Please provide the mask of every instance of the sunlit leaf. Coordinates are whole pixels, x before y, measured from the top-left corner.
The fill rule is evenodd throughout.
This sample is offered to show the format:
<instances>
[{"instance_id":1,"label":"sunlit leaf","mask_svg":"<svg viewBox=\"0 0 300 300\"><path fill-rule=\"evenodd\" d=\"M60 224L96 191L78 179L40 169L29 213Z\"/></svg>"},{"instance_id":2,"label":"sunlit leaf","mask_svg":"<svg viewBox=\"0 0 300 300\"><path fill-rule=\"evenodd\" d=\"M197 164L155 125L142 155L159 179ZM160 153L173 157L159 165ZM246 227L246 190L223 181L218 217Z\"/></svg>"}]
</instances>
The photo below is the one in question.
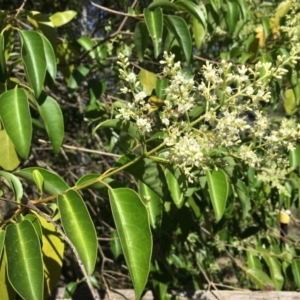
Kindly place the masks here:
<instances>
[{"instance_id":1,"label":"sunlit leaf","mask_svg":"<svg viewBox=\"0 0 300 300\"><path fill-rule=\"evenodd\" d=\"M156 57L159 55L160 51L162 37L163 29L163 16L161 8L157 8L153 10L153 11L149 9L144 9L144 13L145 21L146 24L151 38L153 42L154 50L154 56Z\"/></svg>"},{"instance_id":2,"label":"sunlit leaf","mask_svg":"<svg viewBox=\"0 0 300 300\"><path fill-rule=\"evenodd\" d=\"M162 219L162 208L163 206L161 198L151 189L145 184L143 182L139 181L139 193L140 197L146 206L148 211L150 223L151 227L154 229L160 228L161 223Z\"/></svg>"},{"instance_id":3,"label":"sunlit leaf","mask_svg":"<svg viewBox=\"0 0 300 300\"><path fill-rule=\"evenodd\" d=\"M208 189L215 214L217 222L218 221L220 221L224 213L229 190L227 178L225 172L222 170L215 171L215 170L211 172L207 170L207 175Z\"/></svg>"},{"instance_id":4,"label":"sunlit leaf","mask_svg":"<svg viewBox=\"0 0 300 300\"><path fill-rule=\"evenodd\" d=\"M29 167L31 168L26 168L16 172L15 173L16 176L21 177L27 180L32 183L35 183L33 176L33 174L34 170L38 170L42 176L44 180L44 191L52 195L55 195L63 192L70 188L69 187L61 177L54 173L42 168L36 167Z\"/></svg>"},{"instance_id":5,"label":"sunlit leaf","mask_svg":"<svg viewBox=\"0 0 300 300\"><path fill-rule=\"evenodd\" d=\"M19 179L14 175L8 172L2 171L0 171L0 178L2 177L6 180L8 184L11 188L14 194L15 198L17 202L20 202L22 197L23 197L23 188L21 183Z\"/></svg>"},{"instance_id":6,"label":"sunlit leaf","mask_svg":"<svg viewBox=\"0 0 300 300\"><path fill-rule=\"evenodd\" d=\"M150 263L152 251L152 238L150 229L147 209L135 191L127 188L121 188L117 189L109 189L109 197L112 211L117 231L119 236L123 251L135 290L136 299L140 298L147 282L148 276L150 269Z\"/></svg>"},{"instance_id":7,"label":"sunlit leaf","mask_svg":"<svg viewBox=\"0 0 300 300\"><path fill-rule=\"evenodd\" d=\"M189 64L191 59L192 51L192 42L189 30L185 20L180 17L172 15L168 15L164 17L164 21L168 27L172 32L175 36L180 45L185 57L187 64Z\"/></svg>"},{"instance_id":8,"label":"sunlit leaf","mask_svg":"<svg viewBox=\"0 0 300 300\"><path fill-rule=\"evenodd\" d=\"M36 98L38 98L42 91L47 69L47 64L45 54L44 41L46 45L45 39L43 39L39 33L34 31L24 30L23 31L19 31L21 40L21 54L27 79L30 85L34 92ZM48 58L51 56L48 44L47 51ZM50 72L53 72L53 67L52 67Z\"/></svg>"},{"instance_id":9,"label":"sunlit leaf","mask_svg":"<svg viewBox=\"0 0 300 300\"><path fill-rule=\"evenodd\" d=\"M91 275L94 270L97 256L97 247L98 243L95 228L92 221L86 206L81 197L76 191L72 190L68 190L65 194L58 195L58 205L61 216L61 221L65 232L68 237L77 250L79 255L88 274Z\"/></svg>"},{"instance_id":10,"label":"sunlit leaf","mask_svg":"<svg viewBox=\"0 0 300 300\"><path fill-rule=\"evenodd\" d=\"M64 124L62 112L60 107L56 100L49 96L40 97L38 104L39 104L38 109L42 118L46 130L49 137L55 153L59 152L64 136Z\"/></svg>"},{"instance_id":11,"label":"sunlit leaf","mask_svg":"<svg viewBox=\"0 0 300 300\"><path fill-rule=\"evenodd\" d=\"M300 288L300 259L293 259L292 262L292 271L294 278L294 280L298 288Z\"/></svg>"},{"instance_id":12,"label":"sunlit leaf","mask_svg":"<svg viewBox=\"0 0 300 300\"><path fill-rule=\"evenodd\" d=\"M282 289L284 282L284 276L283 278L281 264L277 258L270 255L270 253L266 253L268 254L264 254L263 257L267 264L268 265L272 281L274 285L276 290L279 291Z\"/></svg>"},{"instance_id":13,"label":"sunlit leaf","mask_svg":"<svg viewBox=\"0 0 300 300\"><path fill-rule=\"evenodd\" d=\"M64 25L68 23L77 16L77 12L73 10L70 10L62 12L57 12L52 15L49 17L51 21L54 26L55 27L59 27Z\"/></svg>"},{"instance_id":14,"label":"sunlit leaf","mask_svg":"<svg viewBox=\"0 0 300 300\"><path fill-rule=\"evenodd\" d=\"M153 73L143 69L143 70L140 71L139 76L140 81L143 87L144 92L149 96L156 87L157 76Z\"/></svg>"},{"instance_id":15,"label":"sunlit leaf","mask_svg":"<svg viewBox=\"0 0 300 300\"><path fill-rule=\"evenodd\" d=\"M14 146L11 140L7 134L5 130L0 130L0 167L1 167L5 170L11 171L17 167L20 163L20 161Z\"/></svg>"},{"instance_id":16,"label":"sunlit leaf","mask_svg":"<svg viewBox=\"0 0 300 300\"><path fill-rule=\"evenodd\" d=\"M255 269L247 269L246 273L259 289L268 291L275 290L274 284L273 283L269 276L261 270Z\"/></svg>"},{"instance_id":17,"label":"sunlit leaf","mask_svg":"<svg viewBox=\"0 0 300 300\"><path fill-rule=\"evenodd\" d=\"M17 88L4 92L0 97L0 116L6 132L10 138L20 156L25 159L28 157L29 153L32 135L32 126L31 117L28 104L26 92L22 89Z\"/></svg>"},{"instance_id":18,"label":"sunlit leaf","mask_svg":"<svg viewBox=\"0 0 300 300\"><path fill-rule=\"evenodd\" d=\"M7 260L5 251L4 250L1 256L0 254L0 290L1 300L14 300L16 295L16 293L12 287L8 279L7 274Z\"/></svg>"},{"instance_id":19,"label":"sunlit leaf","mask_svg":"<svg viewBox=\"0 0 300 300\"><path fill-rule=\"evenodd\" d=\"M9 280L13 287L22 298L26 300L39 300L43 299L43 293L44 279L42 257L41 253L40 242L35 230L31 222L27 220L23 220L21 223L8 225L6 231L5 246L7 258L7 272Z\"/></svg>"}]
</instances>

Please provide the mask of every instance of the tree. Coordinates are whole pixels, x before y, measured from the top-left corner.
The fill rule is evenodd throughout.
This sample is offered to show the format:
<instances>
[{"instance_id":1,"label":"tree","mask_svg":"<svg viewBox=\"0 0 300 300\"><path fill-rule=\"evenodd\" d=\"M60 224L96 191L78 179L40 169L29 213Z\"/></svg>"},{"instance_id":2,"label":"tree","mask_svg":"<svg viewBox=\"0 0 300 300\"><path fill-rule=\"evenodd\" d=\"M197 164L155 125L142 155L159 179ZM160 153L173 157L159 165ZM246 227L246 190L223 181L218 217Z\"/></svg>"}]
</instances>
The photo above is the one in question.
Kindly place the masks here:
<instances>
[{"instance_id":1,"label":"tree","mask_svg":"<svg viewBox=\"0 0 300 300\"><path fill-rule=\"evenodd\" d=\"M8 5L1 11L0 58L0 175L3 181L0 201L9 205L9 211L3 213L0 235L1 270L0 290L6 299L14 299L16 293L25 299L42 299L49 295L60 277L65 244L69 247L81 268L80 281L86 281L92 292L95 276L101 284L107 284L103 266L109 255L116 260L123 255L138 299L146 287L152 289L159 299L164 299L169 288L200 289L205 287L224 288L226 275L231 274L236 281L235 286L269 290L295 289L300 287L297 237L291 238L286 231L290 209L299 207L299 165L300 161L298 109L299 103L299 4L295 1L261 3L241 1L179 1L164 1L124 3L77 4L82 14L78 21L76 10L66 10L50 13L36 11L30 2L13 11ZM36 147L46 135L56 155L50 157ZM110 237L109 248L103 246L97 237ZM282 232L276 231L279 211L282 217ZM65 150L79 151L75 154L67 155ZM95 272L95 265L102 266L100 273ZM86 19L87 11L97 16ZM90 167L84 168L85 161L90 161Z\"/></svg>"}]
</instances>

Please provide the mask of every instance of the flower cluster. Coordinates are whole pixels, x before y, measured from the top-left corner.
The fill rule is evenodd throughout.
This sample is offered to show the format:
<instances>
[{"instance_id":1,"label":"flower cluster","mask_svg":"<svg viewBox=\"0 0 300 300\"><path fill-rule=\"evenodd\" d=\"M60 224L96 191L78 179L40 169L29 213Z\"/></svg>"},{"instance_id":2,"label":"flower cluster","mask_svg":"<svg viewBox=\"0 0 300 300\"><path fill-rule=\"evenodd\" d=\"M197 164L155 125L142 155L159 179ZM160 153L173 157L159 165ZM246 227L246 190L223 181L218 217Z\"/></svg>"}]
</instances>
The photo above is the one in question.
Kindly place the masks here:
<instances>
[{"instance_id":1,"label":"flower cluster","mask_svg":"<svg viewBox=\"0 0 300 300\"><path fill-rule=\"evenodd\" d=\"M161 157L181 168L189 180L193 181L198 170L206 170L221 163L224 156L231 156L260 171L259 179L263 181L272 181L273 186L277 187L280 192L284 192L284 188L281 183L282 179L288 172L288 162L286 158L286 152L293 149L296 141L300 139L300 126L292 119L284 119L275 129L270 117L266 115L260 103L271 101L271 94L268 84L271 78L279 79L288 72L284 67L287 63L292 64L299 58L295 56L285 57L279 56L277 66L264 62L258 62L254 67L234 66L230 63L223 61L219 64L214 64L207 62L203 65L201 74L202 80L198 83L184 72L180 62L176 62L173 54L164 53L164 59L159 63L163 66L162 76L168 80L168 85L165 89L165 96L159 114L164 134L164 141L165 149L160 153ZM127 84L121 89L121 93L132 93L133 101L121 109L117 118L121 118L125 121L134 120L142 135L152 131L154 123L149 113L150 105L145 99L147 95L143 92L143 88L135 73L128 70L129 63L127 58L119 54L120 76ZM191 109L198 106L203 108L201 112L191 120L190 115ZM271 170L272 176L266 176L270 173L264 170Z\"/></svg>"}]
</instances>

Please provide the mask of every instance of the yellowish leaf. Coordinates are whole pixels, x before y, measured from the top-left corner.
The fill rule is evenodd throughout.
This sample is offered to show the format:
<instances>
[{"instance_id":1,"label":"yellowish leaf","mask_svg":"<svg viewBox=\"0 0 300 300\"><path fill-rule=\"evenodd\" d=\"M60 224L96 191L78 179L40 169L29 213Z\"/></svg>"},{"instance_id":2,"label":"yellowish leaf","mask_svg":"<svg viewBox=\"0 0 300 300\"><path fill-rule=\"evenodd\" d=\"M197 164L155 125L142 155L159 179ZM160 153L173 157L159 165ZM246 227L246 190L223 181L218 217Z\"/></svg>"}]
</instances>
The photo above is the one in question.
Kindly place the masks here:
<instances>
[{"instance_id":1,"label":"yellowish leaf","mask_svg":"<svg viewBox=\"0 0 300 300\"><path fill-rule=\"evenodd\" d=\"M148 95L150 95L151 94L153 89L155 89L156 85L157 78L155 74L146 70L141 70L139 74L139 78L141 83L143 87L144 92Z\"/></svg>"},{"instance_id":2,"label":"yellowish leaf","mask_svg":"<svg viewBox=\"0 0 300 300\"><path fill-rule=\"evenodd\" d=\"M56 285L60 277L63 259L64 248L65 244L60 234L56 230L53 224L49 223L42 217L37 214L38 213L33 212L39 220L41 224L43 236L42 239L42 250L44 266L44 284L45 288L44 293L44 299L46 299L50 294L52 290Z\"/></svg>"},{"instance_id":3,"label":"yellowish leaf","mask_svg":"<svg viewBox=\"0 0 300 300\"><path fill-rule=\"evenodd\" d=\"M6 170L10 171L15 169L20 163L20 161L17 154L14 146L11 140L7 134L5 130L0 130L0 166L5 170Z\"/></svg>"}]
</instances>

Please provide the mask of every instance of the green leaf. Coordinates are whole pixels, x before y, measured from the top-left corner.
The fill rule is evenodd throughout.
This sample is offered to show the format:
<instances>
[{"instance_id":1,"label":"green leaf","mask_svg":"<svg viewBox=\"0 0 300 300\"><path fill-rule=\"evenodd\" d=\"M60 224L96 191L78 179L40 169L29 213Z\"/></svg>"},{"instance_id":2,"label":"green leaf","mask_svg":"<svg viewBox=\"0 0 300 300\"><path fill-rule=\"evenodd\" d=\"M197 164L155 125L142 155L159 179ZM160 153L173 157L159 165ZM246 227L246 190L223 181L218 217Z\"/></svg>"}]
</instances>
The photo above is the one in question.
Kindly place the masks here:
<instances>
[{"instance_id":1,"label":"green leaf","mask_svg":"<svg viewBox=\"0 0 300 300\"><path fill-rule=\"evenodd\" d=\"M284 278L282 274L281 268L281 264L277 258L276 257L272 257L270 253L266 253L268 254L264 254L263 257L267 264L268 265L271 276L271 278L276 290L279 291L282 289L284 282Z\"/></svg>"},{"instance_id":2,"label":"green leaf","mask_svg":"<svg viewBox=\"0 0 300 300\"><path fill-rule=\"evenodd\" d=\"M77 16L77 12L73 10L67 10L69 11L59 12L55 13L49 17L54 27L59 27L64 25L68 23Z\"/></svg>"},{"instance_id":3,"label":"green leaf","mask_svg":"<svg viewBox=\"0 0 300 300\"><path fill-rule=\"evenodd\" d=\"M47 69L47 64L46 60L45 55L44 41L39 33L34 31L29 31L19 31L21 40L21 54L25 69L26 77L30 85L34 92L35 97L38 98L42 91ZM49 49L48 47L47 54L49 55Z\"/></svg>"},{"instance_id":4,"label":"green leaf","mask_svg":"<svg viewBox=\"0 0 300 300\"><path fill-rule=\"evenodd\" d=\"M44 50L44 51L46 62L46 67L48 72L53 80L54 81L56 77L57 70L56 57L52 46L50 42L47 38L42 35L41 36L43 42Z\"/></svg>"},{"instance_id":5,"label":"green leaf","mask_svg":"<svg viewBox=\"0 0 300 300\"><path fill-rule=\"evenodd\" d=\"M150 263L152 251L152 238L150 229L147 209L135 191L128 188L121 188L117 189L109 189L109 197L114 220L128 268L132 279L136 296L136 300L140 298L145 287L150 269Z\"/></svg>"},{"instance_id":6,"label":"green leaf","mask_svg":"<svg viewBox=\"0 0 300 300\"><path fill-rule=\"evenodd\" d=\"M261 263L256 254L252 253L251 249L247 249L247 263L248 269L255 269L262 270L262 267Z\"/></svg>"},{"instance_id":7,"label":"green leaf","mask_svg":"<svg viewBox=\"0 0 300 300\"><path fill-rule=\"evenodd\" d=\"M145 22L147 27L154 46L154 55L156 59L160 52L160 51L163 29L163 16L161 8L156 8L155 10L145 9L144 10L144 14Z\"/></svg>"},{"instance_id":8,"label":"green leaf","mask_svg":"<svg viewBox=\"0 0 300 300\"><path fill-rule=\"evenodd\" d=\"M139 193L140 197L144 203L147 208L151 227L154 229L160 228L161 223L162 219L162 201L160 197L151 189L145 184L143 182L139 181Z\"/></svg>"},{"instance_id":9,"label":"green leaf","mask_svg":"<svg viewBox=\"0 0 300 300\"><path fill-rule=\"evenodd\" d=\"M165 201L169 199L167 186L165 177L163 172L160 166L154 161L147 158L145 158L140 160L133 165L126 168L125 171L131 174L136 178L144 183L150 188L161 198ZM116 162L116 166L122 166L133 160L134 157L126 156L128 155L124 155Z\"/></svg>"},{"instance_id":10,"label":"green leaf","mask_svg":"<svg viewBox=\"0 0 300 300\"><path fill-rule=\"evenodd\" d=\"M40 170L35 169L32 174L34 180L38 190L39 194L41 195L43 194L44 186L44 179L40 172L38 171Z\"/></svg>"},{"instance_id":11,"label":"green leaf","mask_svg":"<svg viewBox=\"0 0 300 300\"><path fill-rule=\"evenodd\" d=\"M165 171L165 175L169 190L170 193L175 205L179 208L181 208L184 203L184 193L183 189L184 189L183 185L185 182L183 175L179 168L174 169L172 168L166 168Z\"/></svg>"},{"instance_id":12,"label":"green leaf","mask_svg":"<svg viewBox=\"0 0 300 300\"><path fill-rule=\"evenodd\" d=\"M11 188L14 194L15 198L17 202L20 202L23 196L23 188L21 183L19 179L14 175L10 173L4 171L0 171L0 178L3 177L7 182Z\"/></svg>"},{"instance_id":13,"label":"green leaf","mask_svg":"<svg viewBox=\"0 0 300 300\"><path fill-rule=\"evenodd\" d=\"M289 156L289 160L290 168L295 169L300 163L300 146L296 146L296 148L294 150L290 151Z\"/></svg>"},{"instance_id":14,"label":"green leaf","mask_svg":"<svg viewBox=\"0 0 300 300\"><path fill-rule=\"evenodd\" d=\"M110 235L110 249L113 254L115 261L122 253L122 249L119 237L117 231L113 231Z\"/></svg>"},{"instance_id":15,"label":"green leaf","mask_svg":"<svg viewBox=\"0 0 300 300\"><path fill-rule=\"evenodd\" d=\"M213 172L207 171L208 192L209 190L210 197L216 217L217 223L221 219L225 210L226 203L228 195L229 188L227 178L225 172L222 170L214 171L216 170L212 171Z\"/></svg>"},{"instance_id":16,"label":"green leaf","mask_svg":"<svg viewBox=\"0 0 300 300\"><path fill-rule=\"evenodd\" d=\"M58 153L62 144L64 136L64 125L63 116L60 107L55 99L49 96L43 96L39 98L38 105L38 109L44 124L47 133L51 142L54 152Z\"/></svg>"},{"instance_id":17,"label":"green leaf","mask_svg":"<svg viewBox=\"0 0 300 300\"><path fill-rule=\"evenodd\" d=\"M173 10L177 11L178 10L177 6L173 3L167 0L155 0L157 1L153 1L148 7L148 9L153 10L157 8L160 8L168 10Z\"/></svg>"},{"instance_id":18,"label":"green leaf","mask_svg":"<svg viewBox=\"0 0 300 300\"><path fill-rule=\"evenodd\" d=\"M28 157L29 153L32 135L32 128L31 117L28 104L26 92L22 89L14 89L4 92L0 97L0 116L5 129L20 156L25 159Z\"/></svg>"},{"instance_id":19,"label":"green leaf","mask_svg":"<svg viewBox=\"0 0 300 300\"><path fill-rule=\"evenodd\" d=\"M25 300L38 300L43 299L43 282L44 278L42 257L41 253L40 242L35 230L31 222L27 220L23 220L21 223L8 225L6 231L5 246L7 258L7 272L10 283L20 296Z\"/></svg>"},{"instance_id":20,"label":"green leaf","mask_svg":"<svg viewBox=\"0 0 300 300\"><path fill-rule=\"evenodd\" d=\"M300 259L293 259L292 262L292 271L294 278L294 280L298 288L300 288Z\"/></svg>"},{"instance_id":21,"label":"green leaf","mask_svg":"<svg viewBox=\"0 0 300 300\"><path fill-rule=\"evenodd\" d=\"M225 16L226 22L230 32L233 33L234 33L237 23L239 16L239 8L237 3L233 1L228 0L226 3L227 3L227 7L228 9Z\"/></svg>"},{"instance_id":22,"label":"green leaf","mask_svg":"<svg viewBox=\"0 0 300 300\"><path fill-rule=\"evenodd\" d=\"M76 191L72 190L68 190L65 194L58 195L58 205L61 216L61 220L63 228L67 236L70 240L76 249L88 274L91 275L94 270L97 256L97 247L98 243L95 228L92 221L86 206L81 197Z\"/></svg>"},{"instance_id":23,"label":"green leaf","mask_svg":"<svg viewBox=\"0 0 300 300\"><path fill-rule=\"evenodd\" d=\"M204 27L206 27L207 24L206 19L207 19L205 6L201 3L198 5L194 3L191 1L186 1L180 0L175 2L175 5L181 9L188 12L189 13L200 22L201 22ZM201 4L201 8L200 6Z\"/></svg>"},{"instance_id":24,"label":"green leaf","mask_svg":"<svg viewBox=\"0 0 300 300\"><path fill-rule=\"evenodd\" d=\"M63 192L70 188L69 187L62 178L55 173L49 171L41 168L35 167L29 167L31 168L26 168L19 171L15 172L15 175L23 178L32 183L35 183L33 175L34 170L38 170L44 179L44 191L52 195L58 194Z\"/></svg>"},{"instance_id":25,"label":"green leaf","mask_svg":"<svg viewBox=\"0 0 300 300\"><path fill-rule=\"evenodd\" d=\"M23 220L27 220L31 222L31 223L34 228L37 235L41 242L42 240L42 232L41 225L39 221L39 220L35 214L28 213L26 216L24 216Z\"/></svg>"},{"instance_id":26,"label":"green leaf","mask_svg":"<svg viewBox=\"0 0 300 300\"><path fill-rule=\"evenodd\" d=\"M250 278L255 284L259 289L268 291L273 290L275 289L272 281L268 275L262 271L257 269L248 269L246 272Z\"/></svg>"},{"instance_id":27,"label":"green leaf","mask_svg":"<svg viewBox=\"0 0 300 300\"><path fill-rule=\"evenodd\" d=\"M0 130L0 167L1 167L5 170L11 171L17 167L20 163L20 161L15 149L15 148L11 140L6 132L6 130Z\"/></svg>"},{"instance_id":28,"label":"green leaf","mask_svg":"<svg viewBox=\"0 0 300 300\"><path fill-rule=\"evenodd\" d=\"M209 0L209 2L212 6L216 13L220 13L219 12L223 3L223 0Z\"/></svg>"},{"instance_id":29,"label":"green leaf","mask_svg":"<svg viewBox=\"0 0 300 300\"><path fill-rule=\"evenodd\" d=\"M127 133L133 138L138 140L142 139L141 138L138 127L137 126L135 123L128 121L125 122L125 121L118 119L111 119L113 120L108 120L101 123L96 126L93 130L93 134L100 128L111 128L118 129Z\"/></svg>"},{"instance_id":30,"label":"green leaf","mask_svg":"<svg viewBox=\"0 0 300 300\"><path fill-rule=\"evenodd\" d=\"M147 46L149 35L146 24L143 22L138 22L135 28L133 38L138 57L140 62L144 61L143 60L144 54L147 47Z\"/></svg>"},{"instance_id":31,"label":"green leaf","mask_svg":"<svg viewBox=\"0 0 300 300\"><path fill-rule=\"evenodd\" d=\"M91 50L94 46L95 45L93 41L93 40L88 37L84 36L83 36L76 40L86 51L89 51L88 55L93 59L96 59L97 57L97 53L96 49L92 50Z\"/></svg>"},{"instance_id":32,"label":"green leaf","mask_svg":"<svg viewBox=\"0 0 300 300\"><path fill-rule=\"evenodd\" d=\"M189 30L185 20L180 17L171 15L169 15L164 17L164 20L167 26L172 32L175 36L180 45L185 57L187 64L189 64L191 59L192 53L192 42Z\"/></svg>"},{"instance_id":33,"label":"green leaf","mask_svg":"<svg viewBox=\"0 0 300 300\"><path fill-rule=\"evenodd\" d=\"M204 40L206 33L205 27L203 26L201 22L200 22L194 17L192 17L192 30L195 42L195 44L198 50L200 49Z\"/></svg>"},{"instance_id":34,"label":"green leaf","mask_svg":"<svg viewBox=\"0 0 300 300\"><path fill-rule=\"evenodd\" d=\"M297 106L296 98L294 93L293 89L287 89L285 92L284 107L287 115L292 115L296 113L298 109Z\"/></svg>"},{"instance_id":35,"label":"green leaf","mask_svg":"<svg viewBox=\"0 0 300 300\"><path fill-rule=\"evenodd\" d=\"M156 74L155 74L144 69L139 72L139 78L141 83L143 87L144 92L148 95L151 95L152 91L156 88L156 84L157 78Z\"/></svg>"}]
</instances>

